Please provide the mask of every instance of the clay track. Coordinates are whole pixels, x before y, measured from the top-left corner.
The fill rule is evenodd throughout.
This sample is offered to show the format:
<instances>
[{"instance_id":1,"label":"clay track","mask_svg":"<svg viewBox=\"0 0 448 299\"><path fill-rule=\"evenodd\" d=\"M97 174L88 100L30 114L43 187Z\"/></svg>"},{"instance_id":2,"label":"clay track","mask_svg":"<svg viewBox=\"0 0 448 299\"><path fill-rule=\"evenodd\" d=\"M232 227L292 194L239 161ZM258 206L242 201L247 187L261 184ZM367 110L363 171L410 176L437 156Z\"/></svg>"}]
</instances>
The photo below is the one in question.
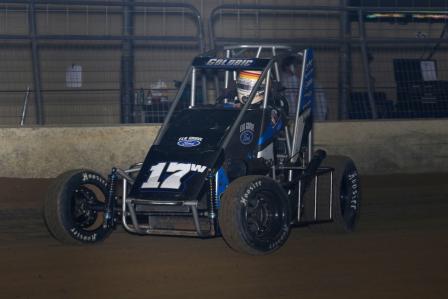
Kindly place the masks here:
<instances>
[{"instance_id":1,"label":"clay track","mask_svg":"<svg viewBox=\"0 0 448 299\"><path fill-rule=\"evenodd\" d=\"M305 228L295 228L284 248L272 255L259 257L240 255L230 250L220 238L205 240L186 238L134 236L119 230L103 243L97 246L71 247L61 245L49 237L40 216L40 205L49 180L0 179L0 298L242 298L447 298L448 259L448 174L363 177L363 203L361 221L357 232L349 235L314 235Z\"/></svg>"}]
</instances>

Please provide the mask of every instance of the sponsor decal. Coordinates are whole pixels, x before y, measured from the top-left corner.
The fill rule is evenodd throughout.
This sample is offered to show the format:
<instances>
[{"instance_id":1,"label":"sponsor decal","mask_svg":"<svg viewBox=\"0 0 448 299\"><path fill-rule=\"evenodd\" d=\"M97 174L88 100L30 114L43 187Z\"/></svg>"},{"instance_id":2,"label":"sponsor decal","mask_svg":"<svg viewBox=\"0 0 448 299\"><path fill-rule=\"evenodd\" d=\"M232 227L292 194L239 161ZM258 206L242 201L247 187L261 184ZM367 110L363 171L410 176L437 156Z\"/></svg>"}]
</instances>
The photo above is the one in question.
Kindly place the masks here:
<instances>
[{"instance_id":1,"label":"sponsor decal","mask_svg":"<svg viewBox=\"0 0 448 299\"><path fill-rule=\"evenodd\" d=\"M253 62L253 60L251 59L218 59L214 58L207 61L206 65L221 66L250 66Z\"/></svg>"},{"instance_id":2,"label":"sponsor decal","mask_svg":"<svg viewBox=\"0 0 448 299\"><path fill-rule=\"evenodd\" d=\"M73 235L75 237L79 240L85 241L88 242L95 242L97 238L97 233L95 233L91 235L86 235L79 231L75 228L71 228L70 231Z\"/></svg>"},{"instance_id":3,"label":"sponsor decal","mask_svg":"<svg viewBox=\"0 0 448 299\"><path fill-rule=\"evenodd\" d=\"M255 125L254 124L250 122L247 122L240 125L240 142L245 145L247 145L251 143L253 139L255 129Z\"/></svg>"},{"instance_id":4,"label":"sponsor decal","mask_svg":"<svg viewBox=\"0 0 448 299\"><path fill-rule=\"evenodd\" d=\"M92 181L92 180L97 181L104 185L108 184L107 183L102 177L96 174L84 172L82 174L82 180L83 182Z\"/></svg>"},{"instance_id":5,"label":"sponsor decal","mask_svg":"<svg viewBox=\"0 0 448 299\"><path fill-rule=\"evenodd\" d=\"M199 146L202 142L203 138L201 137L180 137L178 140L177 145L183 147L189 148Z\"/></svg>"},{"instance_id":6,"label":"sponsor decal","mask_svg":"<svg viewBox=\"0 0 448 299\"><path fill-rule=\"evenodd\" d=\"M256 182L251 183L249 187L241 197L240 199L240 203L244 206L247 206L248 199L252 192L256 189L260 187L261 187L262 183L260 180L258 181L254 181Z\"/></svg>"},{"instance_id":7,"label":"sponsor decal","mask_svg":"<svg viewBox=\"0 0 448 299\"><path fill-rule=\"evenodd\" d=\"M351 196L350 204L350 208L356 211L357 209L358 211L359 203L358 204L359 196L359 176L357 172L356 171L352 172L354 173L348 174L348 178L351 184L352 198Z\"/></svg>"}]
</instances>

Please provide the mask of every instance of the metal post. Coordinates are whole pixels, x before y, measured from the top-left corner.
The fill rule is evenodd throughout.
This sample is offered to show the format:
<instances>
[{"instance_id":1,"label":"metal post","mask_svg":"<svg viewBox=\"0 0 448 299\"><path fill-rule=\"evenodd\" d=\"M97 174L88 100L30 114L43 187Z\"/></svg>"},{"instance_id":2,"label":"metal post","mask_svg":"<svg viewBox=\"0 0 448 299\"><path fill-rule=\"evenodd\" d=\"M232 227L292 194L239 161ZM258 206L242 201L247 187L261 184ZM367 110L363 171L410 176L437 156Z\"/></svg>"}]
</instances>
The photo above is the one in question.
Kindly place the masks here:
<instances>
[{"instance_id":1,"label":"metal post","mask_svg":"<svg viewBox=\"0 0 448 299\"><path fill-rule=\"evenodd\" d=\"M229 86L229 77L230 73L229 72L231 71L227 70L225 72L225 76L224 87L226 90ZM226 58L230 58L230 50L226 50ZM227 98L226 101L227 103Z\"/></svg>"},{"instance_id":2,"label":"metal post","mask_svg":"<svg viewBox=\"0 0 448 299\"><path fill-rule=\"evenodd\" d=\"M198 28L197 34L199 41L199 45L201 53L206 52L205 36L201 14L197 11L196 19L197 23L197 30ZM205 72L204 71L201 78L202 90L202 103L207 105L208 101L207 77ZM218 94L218 90L217 88L217 92Z\"/></svg>"},{"instance_id":3,"label":"metal post","mask_svg":"<svg viewBox=\"0 0 448 299\"><path fill-rule=\"evenodd\" d=\"M340 0L340 6L345 10L341 12L340 23L340 40L344 41L340 48L339 59L339 94L338 117L339 120L347 118L348 114L347 107L347 103L350 96L351 86L351 49L350 42L346 40L351 36L351 33L350 13L347 9L348 4L347 3L348 0Z\"/></svg>"},{"instance_id":4,"label":"metal post","mask_svg":"<svg viewBox=\"0 0 448 299\"><path fill-rule=\"evenodd\" d=\"M129 123L133 122L134 94L133 95L134 85L134 43L133 39L134 31L134 21L133 17L134 13L134 0L128 0L123 7L123 34L126 38L123 40L122 47L121 84L121 119L122 123Z\"/></svg>"},{"instance_id":5,"label":"metal post","mask_svg":"<svg viewBox=\"0 0 448 299\"><path fill-rule=\"evenodd\" d=\"M280 74L278 64L278 62L275 62L274 67L275 74L277 82L280 82ZM276 51L276 47L274 47L276 46L272 47L272 52L273 56L276 56L277 55Z\"/></svg>"},{"instance_id":6,"label":"metal post","mask_svg":"<svg viewBox=\"0 0 448 299\"><path fill-rule=\"evenodd\" d=\"M28 85L24 99L24 101L22 109L22 114L21 119L20 126L24 126L25 122L26 116L28 105L28 99L30 91L30 87Z\"/></svg>"},{"instance_id":7,"label":"metal post","mask_svg":"<svg viewBox=\"0 0 448 299\"><path fill-rule=\"evenodd\" d=\"M37 28L36 17L35 0L31 0L29 5L28 20L31 45L32 62L33 80L35 96L36 110L36 124L40 125L44 125L43 99L41 89L42 91L41 74L39 55L39 50L37 40Z\"/></svg>"},{"instance_id":8,"label":"metal post","mask_svg":"<svg viewBox=\"0 0 448 299\"><path fill-rule=\"evenodd\" d=\"M266 109L267 107L269 96L271 73L271 69L269 69L267 73L266 80L265 88L265 92L264 99L263 108Z\"/></svg>"},{"instance_id":9,"label":"metal post","mask_svg":"<svg viewBox=\"0 0 448 299\"><path fill-rule=\"evenodd\" d=\"M191 86L190 106L190 107L194 107L195 106L196 88L196 68L193 67L192 71Z\"/></svg>"},{"instance_id":10,"label":"metal post","mask_svg":"<svg viewBox=\"0 0 448 299\"><path fill-rule=\"evenodd\" d=\"M315 176L314 193L314 218L315 222L317 220L317 216L318 210L317 211L318 199L318 176Z\"/></svg>"},{"instance_id":11,"label":"metal post","mask_svg":"<svg viewBox=\"0 0 448 299\"><path fill-rule=\"evenodd\" d=\"M334 170L333 169L330 173L330 203L329 212L330 220L334 219L333 218L333 207L332 209L333 201L333 174Z\"/></svg>"},{"instance_id":12,"label":"metal post","mask_svg":"<svg viewBox=\"0 0 448 299\"><path fill-rule=\"evenodd\" d=\"M302 185L301 180L299 180L298 185L298 199L297 216L297 221L300 222L301 218L301 214L302 196ZM291 182L291 179L290 180Z\"/></svg>"},{"instance_id":13,"label":"metal post","mask_svg":"<svg viewBox=\"0 0 448 299\"><path fill-rule=\"evenodd\" d=\"M362 55L362 59L364 70L365 82L366 82L369 104L371 110L372 118L377 119L378 117L374 98L373 93L373 85L370 74L371 73L370 66L368 60L368 53L366 40L365 25L363 17L363 12L360 8L358 11L358 18L360 35L360 39Z\"/></svg>"},{"instance_id":14,"label":"metal post","mask_svg":"<svg viewBox=\"0 0 448 299\"><path fill-rule=\"evenodd\" d=\"M314 149L313 142L314 142L313 137L313 129L311 129L308 134L308 163L310 163L312 159L313 155L313 147Z\"/></svg>"}]
</instances>

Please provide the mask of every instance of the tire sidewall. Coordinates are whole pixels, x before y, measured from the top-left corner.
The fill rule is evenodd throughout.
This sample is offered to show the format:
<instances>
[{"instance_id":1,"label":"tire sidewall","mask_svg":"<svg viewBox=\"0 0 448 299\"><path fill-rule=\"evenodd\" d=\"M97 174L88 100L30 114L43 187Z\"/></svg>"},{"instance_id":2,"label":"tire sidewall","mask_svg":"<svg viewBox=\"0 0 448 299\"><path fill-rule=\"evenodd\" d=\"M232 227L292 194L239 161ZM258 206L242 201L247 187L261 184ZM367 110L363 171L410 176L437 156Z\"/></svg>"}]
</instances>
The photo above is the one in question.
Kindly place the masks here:
<instances>
[{"instance_id":1,"label":"tire sidewall","mask_svg":"<svg viewBox=\"0 0 448 299\"><path fill-rule=\"evenodd\" d=\"M65 183L58 197L60 214L59 212L60 221L65 230L73 239L82 243L94 243L104 239L110 234L112 228L104 228L102 225L91 231L86 230L76 225L73 220L71 208L74 193L77 188L83 185L92 185L96 187L106 196L107 192L107 181L102 176L95 172L87 170L83 170L76 173L69 177Z\"/></svg>"},{"instance_id":2,"label":"tire sidewall","mask_svg":"<svg viewBox=\"0 0 448 299\"><path fill-rule=\"evenodd\" d=\"M350 203L350 205L356 206L356 209L349 209L351 210L355 210L355 214L350 224L347 222L342 213L343 206L340 198L335 202L336 204L335 209L337 209L335 217L337 221L341 222L347 232L351 232L355 230L357 225L360 214L361 198L360 181L360 177L355 165L353 161L347 158L346 164L345 164L340 177L338 189L339 192L345 188L347 193L347 199ZM342 185L346 184L346 186Z\"/></svg>"},{"instance_id":3,"label":"tire sidewall","mask_svg":"<svg viewBox=\"0 0 448 299\"><path fill-rule=\"evenodd\" d=\"M261 252L270 252L275 250L282 246L287 240L289 235L290 211L288 203L287 196L282 188L274 181L265 177L258 177L245 186L240 194L238 201L239 212L238 215L238 222L241 229L241 236L249 246ZM258 240L253 238L247 230L247 227L245 223L245 215L247 211L247 203L250 198L260 192L269 192L279 200L281 204L283 219L280 230L272 240Z\"/></svg>"}]
</instances>

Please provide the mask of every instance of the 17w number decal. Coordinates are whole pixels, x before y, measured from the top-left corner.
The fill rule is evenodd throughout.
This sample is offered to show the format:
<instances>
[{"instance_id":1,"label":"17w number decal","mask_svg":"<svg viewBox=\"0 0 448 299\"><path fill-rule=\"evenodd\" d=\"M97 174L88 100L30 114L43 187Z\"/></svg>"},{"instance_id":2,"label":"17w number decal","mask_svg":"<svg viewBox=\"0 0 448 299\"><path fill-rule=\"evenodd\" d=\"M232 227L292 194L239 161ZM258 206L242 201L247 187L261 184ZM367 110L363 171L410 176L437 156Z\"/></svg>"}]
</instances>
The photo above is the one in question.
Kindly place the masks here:
<instances>
[{"instance_id":1,"label":"17w number decal","mask_svg":"<svg viewBox=\"0 0 448 299\"><path fill-rule=\"evenodd\" d=\"M204 166L188 163L184 163L170 162L166 168L167 162L161 162L151 167L150 171L150 175L147 181L143 183L142 188L149 188L154 189L158 188L167 189L179 189L181 185L181 179L186 175L191 172L195 172L202 173L206 170L206 166ZM173 173L169 175L161 182L160 179L165 170L165 173Z\"/></svg>"}]
</instances>

